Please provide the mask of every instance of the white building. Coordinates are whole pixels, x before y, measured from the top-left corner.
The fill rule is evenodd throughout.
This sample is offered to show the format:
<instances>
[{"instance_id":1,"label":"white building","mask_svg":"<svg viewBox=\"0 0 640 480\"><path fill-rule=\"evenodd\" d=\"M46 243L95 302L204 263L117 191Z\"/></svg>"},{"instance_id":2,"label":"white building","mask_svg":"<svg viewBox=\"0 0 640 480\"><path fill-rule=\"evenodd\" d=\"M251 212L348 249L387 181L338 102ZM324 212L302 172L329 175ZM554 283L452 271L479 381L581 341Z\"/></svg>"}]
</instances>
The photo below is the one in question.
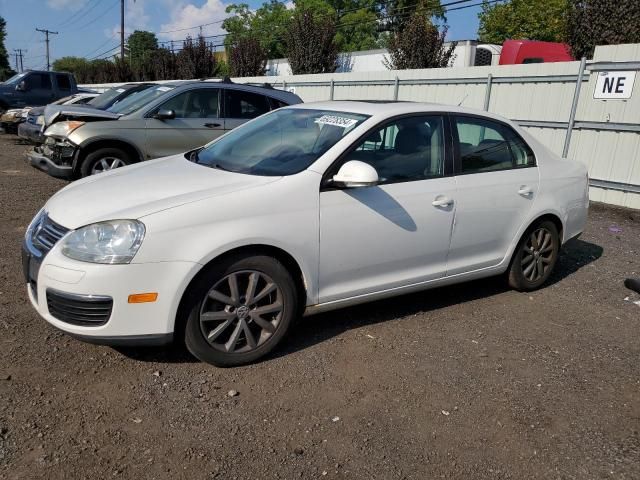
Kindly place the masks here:
<instances>
[{"instance_id":1,"label":"white building","mask_svg":"<svg viewBox=\"0 0 640 480\"><path fill-rule=\"evenodd\" d=\"M473 40L464 40L457 42L454 52L454 58L451 67L483 66L488 65L497 65L501 51L501 45L483 44ZM384 61L389 52L385 49L361 51L341 54L339 61L340 65L335 72L356 72L383 71L387 70ZM287 58L268 60L266 75L271 76L292 74Z\"/></svg>"}]
</instances>

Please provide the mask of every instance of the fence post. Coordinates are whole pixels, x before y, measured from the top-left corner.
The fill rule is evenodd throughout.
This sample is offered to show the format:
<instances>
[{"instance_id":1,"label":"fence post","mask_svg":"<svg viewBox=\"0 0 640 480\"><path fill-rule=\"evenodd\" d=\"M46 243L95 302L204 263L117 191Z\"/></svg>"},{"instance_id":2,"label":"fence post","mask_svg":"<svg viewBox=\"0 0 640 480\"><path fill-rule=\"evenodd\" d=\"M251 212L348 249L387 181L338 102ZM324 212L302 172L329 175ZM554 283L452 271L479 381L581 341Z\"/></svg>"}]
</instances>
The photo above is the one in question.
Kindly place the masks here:
<instances>
[{"instance_id":1,"label":"fence post","mask_svg":"<svg viewBox=\"0 0 640 480\"><path fill-rule=\"evenodd\" d=\"M330 98L328 99L333 100L334 98L334 79L331 79L330 84Z\"/></svg>"},{"instance_id":2,"label":"fence post","mask_svg":"<svg viewBox=\"0 0 640 480\"><path fill-rule=\"evenodd\" d=\"M486 86L484 104L484 110L487 111L489 110L490 101L492 89L492 82L493 76L490 72L487 77L487 81Z\"/></svg>"},{"instance_id":3,"label":"fence post","mask_svg":"<svg viewBox=\"0 0 640 480\"><path fill-rule=\"evenodd\" d=\"M398 100L399 92L399 80L398 76L395 77L394 90L394 101L396 101Z\"/></svg>"},{"instance_id":4,"label":"fence post","mask_svg":"<svg viewBox=\"0 0 640 480\"><path fill-rule=\"evenodd\" d=\"M282 83L283 87L283 90L286 91L287 91L287 82L283 79Z\"/></svg>"},{"instance_id":5,"label":"fence post","mask_svg":"<svg viewBox=\"0 0 640 480\"><path fill-rule=\"evenodd\" d=\"M575 119L582 85L584 72L586 67L586 58L582 57L576 82L571 110L566 133L562 157L566 158L569 151L572 133L575 123Z\"/></svg>"}]
</instances>

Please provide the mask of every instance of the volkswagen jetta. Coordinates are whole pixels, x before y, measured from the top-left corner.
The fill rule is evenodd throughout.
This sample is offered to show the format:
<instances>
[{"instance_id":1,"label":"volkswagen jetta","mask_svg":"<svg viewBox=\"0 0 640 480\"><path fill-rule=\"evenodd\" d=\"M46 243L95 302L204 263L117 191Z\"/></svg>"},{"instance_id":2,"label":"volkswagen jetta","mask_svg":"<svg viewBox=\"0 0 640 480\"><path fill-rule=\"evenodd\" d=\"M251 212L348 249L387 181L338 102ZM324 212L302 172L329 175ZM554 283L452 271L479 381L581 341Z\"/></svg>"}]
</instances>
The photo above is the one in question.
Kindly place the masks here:
<instances>
[{"instance_id":1,"label":"volkswagen jetta","mask_svg":"<svg viewBox=\"0 0 640 480\"><path fill-rule=\"evenodd\" d=\"M524 291L540 288L552 272L562 244L581 233L587 219L588 187L586 166L576 161L561 159L511 121L491 114L465 108L413 103L326 102L282 108L266 114L191 152L122 168L75 182L55 194L33 220L24 239L23 260L29 298L39 314L52 325L81 339L106 344L163 344L179 338L199 359L222 367L255 361L279 345L296 317L409 292L503 273L513 288Z\"/></svg>"}]
</instances>

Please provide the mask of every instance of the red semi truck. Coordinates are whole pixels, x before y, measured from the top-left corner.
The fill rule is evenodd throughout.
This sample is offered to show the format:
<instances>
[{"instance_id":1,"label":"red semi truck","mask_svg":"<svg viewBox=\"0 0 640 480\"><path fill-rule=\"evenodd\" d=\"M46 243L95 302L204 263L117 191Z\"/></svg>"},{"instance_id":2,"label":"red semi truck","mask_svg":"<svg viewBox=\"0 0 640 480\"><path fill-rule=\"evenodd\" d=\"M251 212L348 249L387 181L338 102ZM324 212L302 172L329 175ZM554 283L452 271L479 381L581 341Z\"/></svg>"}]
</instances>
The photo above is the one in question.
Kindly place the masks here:
<instances>
[{"instance_id":1,"label":"red semi truck","mask_svg":"<svg viewBox=\"0 0 640 480\"><path fill-rule=\"evenodd\" d=\"M568 45L561 43L524 40L508 40L503 43L499 61L499 65L558 62L569 61L573 61L574 59L570 52Z\"/></svg>"}]
</instances>

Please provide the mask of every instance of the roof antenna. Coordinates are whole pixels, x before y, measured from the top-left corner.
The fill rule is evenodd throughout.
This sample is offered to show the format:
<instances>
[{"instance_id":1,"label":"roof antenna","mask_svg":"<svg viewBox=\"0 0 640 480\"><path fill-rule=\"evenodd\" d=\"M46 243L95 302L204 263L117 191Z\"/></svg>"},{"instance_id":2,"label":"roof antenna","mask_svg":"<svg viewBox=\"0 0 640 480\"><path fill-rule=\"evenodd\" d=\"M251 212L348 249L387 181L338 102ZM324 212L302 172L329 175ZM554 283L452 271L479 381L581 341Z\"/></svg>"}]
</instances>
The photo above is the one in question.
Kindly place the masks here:
<instances>
[{"instance_id":1,"label":"roof antenna","mask_svg":"<svg viewBox=\"0 0 640 480\"><path fill-rule=\"evenodd\" d=\"M458 105L456 106L461 106L468 96L468 94L465 94L465 95Z\"/></svg>"}]
</instances>

